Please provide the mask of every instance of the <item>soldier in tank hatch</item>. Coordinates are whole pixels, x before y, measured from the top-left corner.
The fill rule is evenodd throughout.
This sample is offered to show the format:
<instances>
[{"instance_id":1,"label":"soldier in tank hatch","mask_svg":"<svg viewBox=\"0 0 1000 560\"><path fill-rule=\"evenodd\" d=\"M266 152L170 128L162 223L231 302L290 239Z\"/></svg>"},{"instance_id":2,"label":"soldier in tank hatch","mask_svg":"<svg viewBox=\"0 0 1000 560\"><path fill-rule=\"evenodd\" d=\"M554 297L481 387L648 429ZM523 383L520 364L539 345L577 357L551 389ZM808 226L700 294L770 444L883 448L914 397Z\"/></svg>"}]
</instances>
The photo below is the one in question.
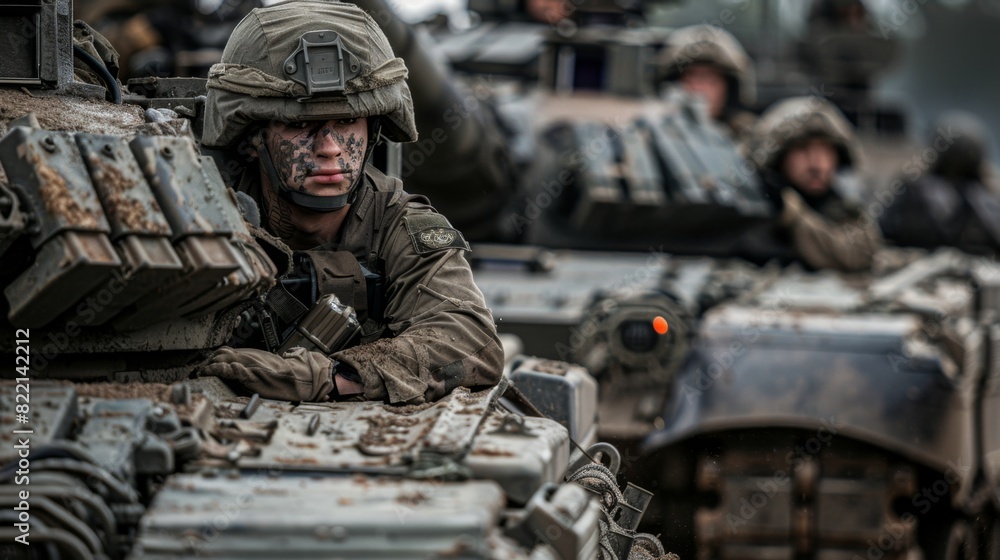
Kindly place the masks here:
<instances>
[{"instance_id":1,"label":"soldier in tank hatch","mask_svg":"<svg viewBox=\"0 0 1000 560\"><path fill-rule=\"evenodd\" d=\"M306 289L294 290L281 283L268 296L272 315L284 315L329 292L357 311L362 328L362 344L327 355L297 347L281 355L255 348L221 348L199 372L230 379L268 398L317 401L341 397L362 397L398 403L417 403L438 399L458 386L494 385L502 372L503 355L492 318L462 253L469 248L462 235L422 197L405 194L400 181L387 177L368 164L374 146L382 137L401 142L413 142L417 137L405 67L371 17L353 4L320 0L294 0L254 11L240 23L226 46L222 62L211 69L203 144L209 148L246 151L255 159L239 180L238 191L249 195L261 209L261 225L277 247L289 249L290 276L305 278Z\"/></svg>"},{"instance_id":2,"label":"soldier in tank hatch","mask_svg":"<svg viewBox=\"0 0 1000 560\"><path fill-rule=\"evenodd\" d=\"M852 272L870 269L881 238L875 223L864 214L860 205L850 200L844 187L845 177L859 159L857 142L852 128L835 106L818 97L799 97L778 102L764 113L754 128L750 144L750 157L757 167L778 210L778 217L773 234L791 247L796 258L815 269L831 269Z\"/></svg>"},{"instance_id":3,"label":"soldier in tank hatch","mask_svg":"<svg viewBox=\"0 0 1000 560\"><path fill-rule=\"evenodd\" d=\"M745 141L756 119L755 115L748 110L756 101L755 75L753 62L735 37L721 28L710 25L696 25L675 30L668 36L666 45L658 60L660 80L678 83L682 89L704 99L710 117L724 126L738 143Z\"/></svg>"},{"instance_id":4,"label":"soldier in tank hatch","mask_svg":"<svg viewBox=\"0 0 1000 560\"><path fill-rule=\"evenodd\" d=\"M986 255L995 254L1000 248L1000 193L987 159L988 152L987 131L975 115L957 112L943 115L933 128L925 150L920 157L904 164L902 179L890 185L890 192L885 195L892 201L878 221L886 238L899 245L931 249L943 246L956 247L967 253Z\"/></svg>"}]
</instances>

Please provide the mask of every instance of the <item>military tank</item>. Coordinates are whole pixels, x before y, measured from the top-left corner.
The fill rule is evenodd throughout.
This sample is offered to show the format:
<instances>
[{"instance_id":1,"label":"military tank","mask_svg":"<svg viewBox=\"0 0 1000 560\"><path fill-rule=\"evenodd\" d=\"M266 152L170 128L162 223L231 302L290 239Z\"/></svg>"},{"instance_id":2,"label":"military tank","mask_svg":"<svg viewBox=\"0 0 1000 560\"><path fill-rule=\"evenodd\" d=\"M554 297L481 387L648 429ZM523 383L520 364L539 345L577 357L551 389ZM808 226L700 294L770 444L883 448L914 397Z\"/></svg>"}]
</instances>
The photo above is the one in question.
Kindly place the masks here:
<instances>
[{"instance_id":1,"label":"military tank","mask_svg":"<svg viewBox=\"0 0 1000 560\"><path fill-rule=\"evenodd\" d=\"M490 222L478 213L472 226L483 232L471 255L477 280L503 332L519 336L527 353L578 363L595 373L600 385L600 434L625 449L624 469L658 492L643 525L687 558L977 558L997 555L996 405L993 339L996 322L993 264L958 255L884 250L873 273L853 275L806 271L779 248L745 242L748 234L773 216L757 178L734 144L710 127L694 102L683 97L653 98L651 78L643 72L662 43L662 35L637 23L639 3L574 2L568 16L556 22L537 22L518 3L470 2L483 23L469 30L437 37L436 51L456 75L453 97L430 100L445 107L418 124L424 136L447 127L448 107L466 107L467 121L498 124L501 134L478 134L475 149L505 154L515 182L496 185L476 180L433 181L440 168L411 161L411 178L426 177L427 189L441 189L452 207L496 201ZM359 2L383 25L398 54L407 58L420 37L374 1ZM458 224L471 217L459 207L449 215ZM420 86L414 86L415 104L421 107Z\"/></svg>"},{"instance_id":2,"label":"military tank","mask_svg":"<svg viewBox=\"0 0 1000 560\"><path fill-rule=\"evenodd\" d=\"M198 107L197 81L143 81L140 93L121 89L106 67L75 52L70 1L24 3L0 15L0 30L31 29L34 34L5 59L0 88L0 282L4 289L0 353L7 364L0 382L0 500L3 504L0 555L5 558L428 558L663 558L660 542L635 530L651 496L641 488L616 483L622 458L613 447L596 441L596 383L583 368L549 360L516 357L497 386L476 391L460 389L436 403L394 407L379 402L285 403L238 393L217 378L192 375L207 352L247 332L240 310L280 279L279 267L249 233L236 200L211 157L200 155L194 139ZM74 57L106 78L102 85L74 82Z\"/></svg>"}]
</instances>

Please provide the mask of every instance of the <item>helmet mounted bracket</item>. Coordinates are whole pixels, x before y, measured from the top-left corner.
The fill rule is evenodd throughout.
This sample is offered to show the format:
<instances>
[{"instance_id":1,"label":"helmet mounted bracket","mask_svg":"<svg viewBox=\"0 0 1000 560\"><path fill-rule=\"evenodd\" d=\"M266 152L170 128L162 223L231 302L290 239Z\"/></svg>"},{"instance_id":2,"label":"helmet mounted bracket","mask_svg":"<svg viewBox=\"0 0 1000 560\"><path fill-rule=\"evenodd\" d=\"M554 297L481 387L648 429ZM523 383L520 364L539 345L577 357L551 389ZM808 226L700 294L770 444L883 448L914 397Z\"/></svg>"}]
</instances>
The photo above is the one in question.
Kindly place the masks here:
<instances>
[{"instance_id":1,"label":"helmet mounted bracket","mask_svg":"<svg viewBox=\"0 0 1000 560\"><path fill-rule=\"evenodd\" d=\"M345 48L339 35L333 30L305 32L299 39L299 47L284 61L283 68L289 79L304 86L306 90L306 97L299 100L304 101L310 99L317 94L343 94L348 81L358 76L361 72L361 64L357 57Z\"/></svg>"}]
</instances>

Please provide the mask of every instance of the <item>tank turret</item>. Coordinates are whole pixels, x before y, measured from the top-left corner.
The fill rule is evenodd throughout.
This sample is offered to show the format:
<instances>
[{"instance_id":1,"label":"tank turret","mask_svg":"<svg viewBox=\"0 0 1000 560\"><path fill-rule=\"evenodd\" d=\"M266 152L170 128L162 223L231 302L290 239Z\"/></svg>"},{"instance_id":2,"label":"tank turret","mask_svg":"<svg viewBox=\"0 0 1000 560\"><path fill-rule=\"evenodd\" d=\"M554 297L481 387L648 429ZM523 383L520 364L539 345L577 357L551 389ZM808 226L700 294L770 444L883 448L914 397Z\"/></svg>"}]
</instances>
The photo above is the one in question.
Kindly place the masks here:
<instances>
[{"instance_id":1,"label":"tank turret","mask_svg":"<svg viewBox=\"0 0 1000 560\"><path fill-rule=\"evenodd\" d=\"M444 69L415 38L416 34L380 2L360 2L385 30L398 55L407 59L423 145L449 162L443 166L424 158L420 142L403 153L403 173L408 189L429 194L433 202L461 228L468 208L483 210L471 226L473 240L514 240L554 247L595 247L635 250L665 243L675 252L755 253L761 246L739 246L740 233L770 220L772 211L755 172L728 137L705 117L697 101L681 94L658 97L652 64L664 33L639 26L641 6L585 2L557 26L520 17L506 23L490 23L459 35L440 37L432 51L452 67ZM459 150L466 138L474 139L470 147L509 155L503 166L476 165ZM441 133L441 121L455 117L458 134ZM462 98L451 83L469 83L472 92ZM455 167L455 160L471 162L469 168ZM465 118L454 112L465 105ZM482 128L498 121L502 128ZM484 172L493 178L484 183Z\"/></svg>"}]
</instances>

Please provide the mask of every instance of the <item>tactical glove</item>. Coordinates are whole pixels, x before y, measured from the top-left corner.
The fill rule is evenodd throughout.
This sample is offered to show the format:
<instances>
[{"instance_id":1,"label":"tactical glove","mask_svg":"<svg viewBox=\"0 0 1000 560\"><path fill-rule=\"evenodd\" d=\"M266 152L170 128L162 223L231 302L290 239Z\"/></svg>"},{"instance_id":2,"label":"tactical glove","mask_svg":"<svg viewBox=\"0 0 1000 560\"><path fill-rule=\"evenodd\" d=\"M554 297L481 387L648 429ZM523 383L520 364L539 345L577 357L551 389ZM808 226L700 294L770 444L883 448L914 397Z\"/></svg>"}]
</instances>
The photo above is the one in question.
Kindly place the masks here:
<instances>
[{"instance_id":1,"label":"tactical glove","mask_svg":"<svg viewBox=\"0 0 1000 560\"><path fill-rule=\"evenodd\" d=\"M234 349L224 346L217 350L205 364L197 369L198 376L213 376L234 382L264 398L279 400L321 402L329 400L331 392L335 390L333 379L334 362L321 353L307 350L301 347L292 348L280 356L267 351L249 348Z\"/></svg>"},{"instance_id":2,"label":"tactical glove","mask_svg":"<svg viewBox=\"0 0 1000 560\"><path fill-rule=\"evenodd\" d=\"M781 192L782 208L780 215L780 222L782 226L789 227L799 221L808 210L806 203L799 194L790 188L786 188Z\"/></svg>"}]
</instances>

